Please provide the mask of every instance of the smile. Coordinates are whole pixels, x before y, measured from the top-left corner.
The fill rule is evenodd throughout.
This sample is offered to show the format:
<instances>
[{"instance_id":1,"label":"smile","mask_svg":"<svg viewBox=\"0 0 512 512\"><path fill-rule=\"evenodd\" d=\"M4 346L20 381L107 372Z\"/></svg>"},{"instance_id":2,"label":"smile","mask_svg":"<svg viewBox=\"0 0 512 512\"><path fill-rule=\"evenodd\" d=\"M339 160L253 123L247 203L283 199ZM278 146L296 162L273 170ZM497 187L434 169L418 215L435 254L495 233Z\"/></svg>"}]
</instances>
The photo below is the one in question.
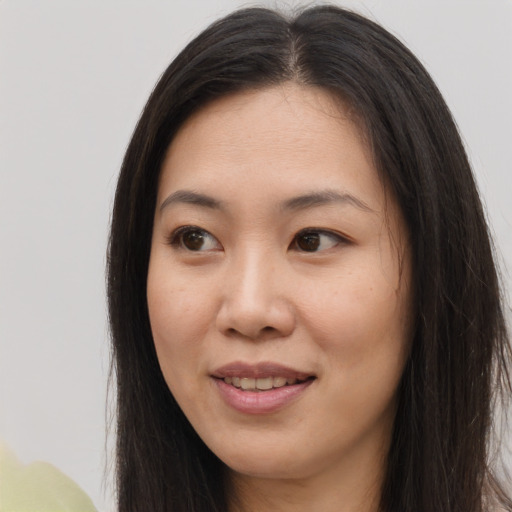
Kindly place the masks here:
<instances>
[{"instance_id":1,"label":"smile","mask_svg":"<svg viewBox=\"0 0 512 512\"><path fill-rule=\"evenodd\" d=\"M289 378L282 376L274 377L270 376L262 378L238 377L226 377L223 379L225 383L231 385L244 391L266 391L296 384L305 381L294 378Z\"/></svg>"},{"instance_id":2,"label":"smile","mask_svg":"<svg viewBox=\"0 0 512 512\"><path fill-rule=\"evenodd\" d=\"M272 362L261 362L254 364L237 361L223 366L214 371L210 376L215 384L215 388L224 402L231 408L243 414L256 415L274 414L291 405L307 393L310 386L318 378L314 374Z\"/></svg>"}]
</instances>

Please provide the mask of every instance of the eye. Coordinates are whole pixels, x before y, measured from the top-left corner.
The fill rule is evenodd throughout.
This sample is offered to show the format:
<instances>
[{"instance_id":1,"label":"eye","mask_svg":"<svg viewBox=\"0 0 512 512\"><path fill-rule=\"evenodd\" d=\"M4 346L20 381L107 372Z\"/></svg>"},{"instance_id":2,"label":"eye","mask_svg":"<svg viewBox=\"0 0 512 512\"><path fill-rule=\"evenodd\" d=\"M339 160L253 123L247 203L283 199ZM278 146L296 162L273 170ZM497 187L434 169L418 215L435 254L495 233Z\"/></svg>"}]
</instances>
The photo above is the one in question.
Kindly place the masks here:
<instances>
[{"instance_id":1,"label":"eye","mask_svg":"<svg viewBox=\"0 0 512 512\"><path fill-rule=\"evenodd\" d=\"M308 252L318 252L330 249L346 241L343 237L335 233L329 231L312 229L307 229L299 232L294 238L292 242L292 248L299 251Z\"/></svg>"},{"instance_id":2,"label":"eye","mask_svg":"<svg viewBox=\"0 0 512 512\"><path fill-rule=\"evenodd\" d=\"M180 248L190 251L200 252L207 251L214 251L221 250L222 247L216 238L208 232L196 226L183 226L172 233L169 241L171 245Z\"/></svg>"}]
</instances>

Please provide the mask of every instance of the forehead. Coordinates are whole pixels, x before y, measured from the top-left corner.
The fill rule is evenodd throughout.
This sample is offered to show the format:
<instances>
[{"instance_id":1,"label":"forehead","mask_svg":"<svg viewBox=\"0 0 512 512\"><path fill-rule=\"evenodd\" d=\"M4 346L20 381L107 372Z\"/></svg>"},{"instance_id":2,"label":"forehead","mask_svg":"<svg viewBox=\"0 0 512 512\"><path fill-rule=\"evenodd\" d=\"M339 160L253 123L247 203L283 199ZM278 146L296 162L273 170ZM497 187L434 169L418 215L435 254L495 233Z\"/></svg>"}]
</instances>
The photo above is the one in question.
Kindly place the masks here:
<instances>
[{"instance_id":1,"label":"forehead","mask_svg":"<svg viewBox=\"0 0 512 512\"><path fill-rule=\"evenodd\" d=\"M162 167L161 188L178 188L185 185L191 186L198 182L203 186L223 186L227 189L236 185L244 186L244 181L254 183L260 180L289 181L288 186L293 187L323 180L325 187L330 188L328 181L336 181L342 176L363 186L365 181L370 182L375 186L378 179L370 152L353 113L337 98L322 88L285 83L279 86L241 92L215 100L191 116L181 127L169 147Z\"/></svg>"},{"instance_id":2,"label":"forehead","mask_svg":"<svg viewBox=\"0 0 512 512\"><path fill-rule=\"evenodd\" d=\"M350 121L349 116L353 115L352 110L333 94L322 87L300 85L293 82L285 82L280 84L271 86L244 90L215 99L208 103L193 114L184 122L178 133L204 123L207 118L214 123L221 115L223 123L231 120L240 120L240 115L257 122L252 126L256 132L260 126L260 121L263 125L270 118L261 116L262 112L271 113L272 122L281 121L275 126L276 130L286 127L286 123L293 120L295 128L305 125L311 129L316 118L323 115L329 118ZM296 121L301 121L301 125L295 125Z\"/></svg>"},{"instance_id":3,"label":"forehead","mask_svg":"<svg viewBox=\"0 0 512 512\"><path fill-rule=\"evenodd\" d=\"M238 92L214 100L190 116L179 129L169 148L170 153L176 145L185 145L192 131L196 137L201 136L204 142L215 144L223 143L229 146L242 139L248 149L260 142L270 145L285 142L300 142L305 151L310 143L316 142L319 132L324 138L324 143L328 144L339 138L338 127L347 125L361 136L354 111L331 93L320 87L299 85L292 82L286 82L275 86Z\"/></svg>"}]
</instances>

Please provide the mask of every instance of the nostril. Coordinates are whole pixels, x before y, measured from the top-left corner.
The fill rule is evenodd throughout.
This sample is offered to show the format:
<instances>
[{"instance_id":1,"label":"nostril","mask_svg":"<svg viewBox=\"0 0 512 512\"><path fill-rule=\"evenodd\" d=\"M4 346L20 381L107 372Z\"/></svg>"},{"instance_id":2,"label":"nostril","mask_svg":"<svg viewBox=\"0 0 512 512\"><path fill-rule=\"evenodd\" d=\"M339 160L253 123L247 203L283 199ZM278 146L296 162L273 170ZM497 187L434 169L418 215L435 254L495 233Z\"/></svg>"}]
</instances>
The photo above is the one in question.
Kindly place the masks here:
<instances>
[{"instance_id":1,"label":"nostril","mask_svg":"<svg viewBox=\"0 0 512 512\"><path fill-rule=\"evenodd\" d=\"M255 340L260 339L267 339L274 336L279 333L278 329L271 326L266 326L262 328L250 333L248 329L241 330L231 327L226 332L227 336L232 337L236 337L241 336Z\"/></svg>"},{"instance_id":2,"label":"nostril","mask_svg":"<svg viewBox=\"0 0 512 512\"><path fill-rule=\"evenodd\" d=\"M217 314L216 327L219 331L230 337L241 337L253 340L265 340L276 337L287 337L293 332L295 325L295 317L289 303L283 300L275 300L271 297L266 301L254 302L256 301L244 301L236 296L224 301Z\"/></svg>"}]
</instances>

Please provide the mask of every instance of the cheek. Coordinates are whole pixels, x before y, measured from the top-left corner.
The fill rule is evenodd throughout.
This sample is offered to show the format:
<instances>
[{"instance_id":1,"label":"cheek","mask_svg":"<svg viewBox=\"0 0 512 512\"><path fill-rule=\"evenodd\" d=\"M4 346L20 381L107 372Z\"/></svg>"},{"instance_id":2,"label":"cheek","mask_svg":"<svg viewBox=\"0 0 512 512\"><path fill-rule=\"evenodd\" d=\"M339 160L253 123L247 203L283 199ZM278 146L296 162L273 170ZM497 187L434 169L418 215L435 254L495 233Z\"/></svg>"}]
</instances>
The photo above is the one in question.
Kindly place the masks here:
<instances>
[{"instance_id":1,"label":"cheek","mask_svg":"<svg viewBox=\"0 0 512 512\"><path fill-rule=\"evenodd\" d=\"M300 309L302 315L308 324L314 325L321 336L331 340L333 335L342 335L347 339L356 339L370 334L374 331L382 332L384 326L389 333L389 329L401 331L406 316L400 293L396 292L388 283L377 277L363 274L354 274L348 277L344 276L339 279L321 284L317 283L303 291Z\"/></svg>"},{"instance_id":2,"label":"cheek","mask_svg":"<svg viewBox=\"0 0 512 512\"><path fill-rule=\"evenodd\" d=\"M197 366L197 361L200 354L201 343L211 326L211 312L209 306L208 295L204 293L198 293L183 280L159 271L158 266L152 264L148 274L147 297L149 314L152 333L159 362L163 373L170 387L175 376L185 377L190 374L189 369Z\"/></svg>"},{"instance_id":3,"label":"cheek","mask_svg":"<svg viewBox=\"0 0 512 512\"><path fill-rule=\"evenodd\" d=\"M342 375L368 374L372 372L379 374L387 369L392 373L400 373L408 353L411 336L408 293L407 287L403 286L397 291L384 275L378 272L364 271L347 274L322 286L312 287L301 305L301 315L317 343L328 357L327 365L342 371Z\"/></svg>"},{"instance_id":4,"label":"cheek","mask_svg":"<svg viewBox=\"0 0 512 512\"><path fill-rule=\"evenodd\" d=\"M306 309L311 312L306 321L314 332L315 341L322 349L324 368L332 385L329 389L328 400L332 407L340 412L340 416L349 419L342 424L346 432L360 431L385 419L390 422L394 416L394 397L407 359L410 343L410 333L407 309L403 307L401 294L375 276L370 279L363 275L355 276L351 287L347 280L330 294L330 300L325 300L319 290Z\"/></svg>"}]
</instances>

